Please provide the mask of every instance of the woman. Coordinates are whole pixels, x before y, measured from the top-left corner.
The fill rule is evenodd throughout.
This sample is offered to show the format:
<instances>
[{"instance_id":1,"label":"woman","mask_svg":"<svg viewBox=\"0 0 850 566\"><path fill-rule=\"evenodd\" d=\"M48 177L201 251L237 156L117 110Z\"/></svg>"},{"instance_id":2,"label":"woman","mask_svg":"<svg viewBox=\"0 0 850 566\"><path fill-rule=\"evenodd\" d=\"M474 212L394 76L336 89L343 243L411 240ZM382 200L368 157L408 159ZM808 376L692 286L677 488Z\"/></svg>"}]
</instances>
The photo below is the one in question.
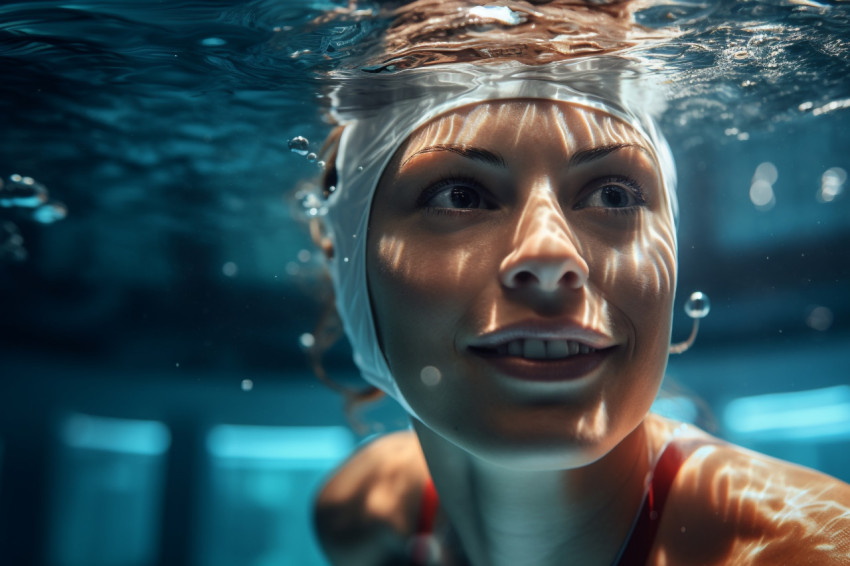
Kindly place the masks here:
<instances>
[{"instance_id":1,"label":"woman","mask_svg":"<svg viewBox=\"0 0 850 566\"><path fill-rule=\"evenodd\" d=\"M675 175L669 150L651 117L644 84L630 82L617 61L600 59L551 66L452 64L406 72L401 88L390 78L373 77L371 106L336 104L342 131L336 141L320 243L327 255L342 320L363 376L402 403L412 417L413 431L380 438L353 456L326 485L317 502L317 530L333 564L471 564L475 565L652 564L850 564L850 488L832 478L725 444L694 428L648 414L666 368L676 279Z\"/></svg>"}]
</instances>

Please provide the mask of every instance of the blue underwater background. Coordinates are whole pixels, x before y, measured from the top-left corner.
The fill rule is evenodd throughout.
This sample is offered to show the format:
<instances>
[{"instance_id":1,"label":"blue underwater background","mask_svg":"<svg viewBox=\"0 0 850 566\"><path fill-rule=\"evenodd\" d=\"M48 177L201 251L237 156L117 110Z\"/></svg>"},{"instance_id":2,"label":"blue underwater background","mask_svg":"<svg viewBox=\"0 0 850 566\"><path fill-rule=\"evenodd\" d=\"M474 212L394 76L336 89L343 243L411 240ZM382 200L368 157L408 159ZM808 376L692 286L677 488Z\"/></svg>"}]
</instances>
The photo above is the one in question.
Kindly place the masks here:
<instances>
[{"instance_id":1,"label":"blue underwater background","mask_svg":"<svg viewBox=\"0 0 850 566\"><path fill-rule=\"evenodd\" d=\"M311 244L292 191L320 172L317 164L289 146L300 135L314 153L330 129L319 111L326 73L356 57L381 29L380 3L362 3L362 12L325 18L349 3L327 1L36 1L0 4L0 370L0 564L65 566L220 565L323 565L310 527L309 504L322 477L369 434L406 427L405 416L390 402L357 411L364 430L350 428L339 396L315 379L305 353L322 308L321 263ZM679 165L679 282L673 340L684 340L691 326L681 307L693 290L708 294L712 307L693 349L672 359L657 411L700 424L723 438L850 480L850 199L846 180L850 165L850 9L842 2L666 2L664 16L648 11L647 24L668 16L687 31L686 38L652 53L672 70L673 97L662 122ZM345 384L362 387L344 340L325 355L328 372Z\"/></svg>"}]
</instances>

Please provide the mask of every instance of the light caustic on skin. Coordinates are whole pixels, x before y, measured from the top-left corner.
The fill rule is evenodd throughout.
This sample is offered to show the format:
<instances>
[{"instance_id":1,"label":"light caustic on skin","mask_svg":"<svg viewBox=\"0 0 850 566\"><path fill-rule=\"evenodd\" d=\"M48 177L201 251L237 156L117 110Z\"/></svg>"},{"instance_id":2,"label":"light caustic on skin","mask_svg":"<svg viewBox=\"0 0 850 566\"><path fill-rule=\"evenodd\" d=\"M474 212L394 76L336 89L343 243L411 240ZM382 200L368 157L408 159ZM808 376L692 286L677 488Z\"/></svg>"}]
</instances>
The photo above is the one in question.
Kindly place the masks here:
<instances>
[{"instance_id":1,"label":"light caustic on skin","mask_svg":"<svg viewBox=\"0 0 850 566\"><path fill-rule=\"evenodd\" d=\"M669 323L675 284L675 240L671 208L651 145L631 126L608 114L570 103L535 100L516 100L485 103L452 111L419 129L401 146L379 181L371 212L367 264L375 320L383 350L404 397L422 420L450 438L457 422L472 436L497 438L503 433L530 439L598 436L609 447L638 424L653 400L663 374L669 342ZM535 383L506 379L474 350L482 335L537 324L595 340L612 351L591 380L547 380ZM442 379L424 384L421 373L429 365L439 370ZM521 338L526 349L538 340Z\"/></svg>"},{"instance_id":2,"label":"light caustic on skin","mask_svg":"<svg viewBox=\"0 0 850 566\"><path fill-rule=\"evenodd\" d=\"M699 556L702 563L767 564L837 564L850 560L850 538L846 534L850 525L850 509L838 501L847 501L847 487L810 470L777 462L771 458L723 444L702 446L692 454L678 474L675 488L678 495L671 507L665 510L665 517L660 527L664 543L658 549L658 563L689 564L692 556ZM689 511L695 501L707 506L711 512L697 515Z\"/></svg>"}]
</instances>

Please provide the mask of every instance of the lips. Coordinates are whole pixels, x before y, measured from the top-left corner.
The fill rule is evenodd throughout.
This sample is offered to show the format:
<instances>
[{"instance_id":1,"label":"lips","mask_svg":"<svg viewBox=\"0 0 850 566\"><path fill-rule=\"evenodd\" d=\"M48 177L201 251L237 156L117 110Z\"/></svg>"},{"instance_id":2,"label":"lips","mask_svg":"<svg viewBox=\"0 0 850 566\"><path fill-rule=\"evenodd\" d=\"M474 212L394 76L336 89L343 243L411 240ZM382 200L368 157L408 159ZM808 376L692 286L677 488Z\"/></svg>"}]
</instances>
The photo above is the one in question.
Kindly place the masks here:
<instances>
[{"instance_id":1,"label":"lips","mask_svg":"<svg viewBox=\"0 0 850 566\"><path fill-rule=\"evenodd\" d=\"M509 326L480 336L468 347L470 352L484 359L501 373L524 380L541 381L570 380L579 378L590 373L602 364L615 348L616 342L603 333L571 324L542 326L533 323Z\"/></svg>"}]
</instances>

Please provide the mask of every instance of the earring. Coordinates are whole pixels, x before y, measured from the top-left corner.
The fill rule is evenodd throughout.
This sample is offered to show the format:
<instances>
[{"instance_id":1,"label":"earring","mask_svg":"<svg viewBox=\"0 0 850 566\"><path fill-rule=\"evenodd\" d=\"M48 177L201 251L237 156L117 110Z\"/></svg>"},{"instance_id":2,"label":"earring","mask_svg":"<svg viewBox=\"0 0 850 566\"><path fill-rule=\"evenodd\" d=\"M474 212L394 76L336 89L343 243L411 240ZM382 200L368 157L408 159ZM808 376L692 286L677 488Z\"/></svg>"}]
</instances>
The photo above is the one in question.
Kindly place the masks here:
<instances>
[{"instance_id":1,"label":"earring","mask_svg":"<svg viewBox=\"0 0 850 566\"><path fill-rule=\"evenodd\" d=\"M693 344L697 335L699 327L699 321L710 313L710 302L708 296L700 291L695 291L689 298L684 307L686 313L693 321L693 326L690 335L685 341L675 344L671 344L669 351L670 354L679 354L688 350Z\"/></svg>"}]
</instances>

